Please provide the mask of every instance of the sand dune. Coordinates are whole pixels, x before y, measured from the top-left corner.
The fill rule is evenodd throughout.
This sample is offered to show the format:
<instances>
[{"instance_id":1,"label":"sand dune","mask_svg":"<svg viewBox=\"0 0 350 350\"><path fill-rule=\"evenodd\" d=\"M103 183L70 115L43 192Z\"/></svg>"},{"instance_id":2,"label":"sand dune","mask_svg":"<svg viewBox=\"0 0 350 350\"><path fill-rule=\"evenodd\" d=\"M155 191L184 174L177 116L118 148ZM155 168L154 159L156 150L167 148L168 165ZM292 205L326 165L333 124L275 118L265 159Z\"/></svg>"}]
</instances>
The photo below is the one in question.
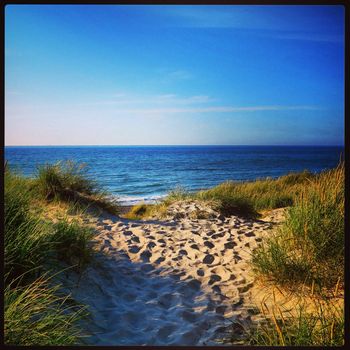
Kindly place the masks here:
<instances>
[{"instance_id":1,"label":"sand dune","mask_svg":"<svg viewBox=\"0 0 350 350\"><path fill-rule=\"evenodd\" d=\"M167 220L133 221L107 215L89 220L96 228L95 246L98 251L94 263L80 276L71 271L67 271L64 277L64 284L76 300L88 304L92 320L85 325L92 334L87 340L88 344L105 345L215 345L219 343L219 338L231 327L232 322L249 323L252 313L250 307L250 290L254 283L249 264L252 250L256 248L263 236L271 227L275 219L281 220L281 211L276 211L266 221L245 219L234 216L224 218L214 211L196 202L179 202L169 207Z\"/></svg>"}]
</instances>

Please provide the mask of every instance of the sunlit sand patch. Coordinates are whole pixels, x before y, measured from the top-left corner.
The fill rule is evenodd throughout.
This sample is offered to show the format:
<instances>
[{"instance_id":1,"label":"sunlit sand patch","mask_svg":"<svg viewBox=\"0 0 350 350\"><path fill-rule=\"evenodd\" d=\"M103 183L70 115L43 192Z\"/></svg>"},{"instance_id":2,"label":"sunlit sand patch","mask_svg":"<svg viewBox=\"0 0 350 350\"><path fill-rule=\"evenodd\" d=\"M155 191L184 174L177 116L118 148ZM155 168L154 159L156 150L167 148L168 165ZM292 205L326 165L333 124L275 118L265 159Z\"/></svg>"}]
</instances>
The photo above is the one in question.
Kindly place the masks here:
<instances>
[{"instance_id":1,"label":"sunlit sand patch","mask_svg":"<svg viewBox=\"0 0 350 350\"><path fill-rule=\"evenodd\" d=\"M211 209L209 215L211 221L188 218L185 208L192 205L187 202L184 207L178 204L178 212L182 215L177 215L176 206L171 207L171 217L164 221L136 222L116 217L106 220L101 219L96 222L96 250L102 252L97 254L95 264L87 269L80 277L72 271L68 273L70 283L64 282L75 299L88 305L91 313L91 320L85 325L92 334L87 340L87 344L102 345L216 345L222 331L238 318L242 319L250 317L244 306L250 299L250 293L254 280L249 271L249 262L252 248L257 247L256 239L262 236L267 229L265 221L251 222L234 216L224 220ZM203 214L207 208L199 208Z\"/></svg>"}]
</instances>

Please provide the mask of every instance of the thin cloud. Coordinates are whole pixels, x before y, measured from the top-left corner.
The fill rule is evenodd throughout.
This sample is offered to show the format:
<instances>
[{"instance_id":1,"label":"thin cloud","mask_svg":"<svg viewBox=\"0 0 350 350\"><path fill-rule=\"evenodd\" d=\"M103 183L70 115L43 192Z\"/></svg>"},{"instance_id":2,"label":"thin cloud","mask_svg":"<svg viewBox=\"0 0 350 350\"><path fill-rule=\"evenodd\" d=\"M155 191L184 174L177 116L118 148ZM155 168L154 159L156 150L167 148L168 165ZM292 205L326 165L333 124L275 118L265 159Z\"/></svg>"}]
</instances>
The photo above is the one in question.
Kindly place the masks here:
<instances>
[{"instance_id":1,"label":"thin cloud","mask_svg":"<svg viewBox=\"0 0 350 350\"><path fill-rule=\"evenodd\" d=\"M324 34L312 33L300 33L296 32L292 33L288 32L280 32L282 31L273 34L265 33L259 33L259 36L263 37L267 37L276 39L287 40L306 41L321 42L334 43L338 43L340 44L344 42L344 36L340 35L333 35L329 34L329 35Z\"/></svg>"},{"instance_id":2,"label":"thin cloud","mask_svg":"<svg viewBox=\"0 0 350 350\"><path fill-rule=\"evenodd\" d=\"M176 70L168 73L168 77L171 79L178 80L188 80L192 78L194 76L191 73L185 70Z\"/></svg>"},{"instance_id":3,"label":"thin cloud","mask_svg":"<svg viewBox=\"0 0 350 350\"><path fill-rule=\"evenodd\" d=\"M185 105L206 104L217 100L207 95L196 95L185 97L174 94L167 94L143 96L132 95L122 94L117 94L119 95L114 95L108 100L95 101L79 104L79 106L92 106L94 105L103 106L144 105L151 105L149 106L157 105L174 106Z\"/></svg>"},{"instance_id":4,"label":"thin cloud","mask_svg":"<svg viewBox=\"0 0 350 350\"><path fill-rule=\"evenodd\" d=\"M321 108L314 106L253 106L243 107L221 106L215 106L211 107L205 107L183 108L178 108L174 107L164 108L127 109L117 110L122 113L151 114L162 114L185 113L209 113L213 112L224 113L249 112L266 111L277 111L300 110L318 110Z\"/></svg>"}]
</instances>

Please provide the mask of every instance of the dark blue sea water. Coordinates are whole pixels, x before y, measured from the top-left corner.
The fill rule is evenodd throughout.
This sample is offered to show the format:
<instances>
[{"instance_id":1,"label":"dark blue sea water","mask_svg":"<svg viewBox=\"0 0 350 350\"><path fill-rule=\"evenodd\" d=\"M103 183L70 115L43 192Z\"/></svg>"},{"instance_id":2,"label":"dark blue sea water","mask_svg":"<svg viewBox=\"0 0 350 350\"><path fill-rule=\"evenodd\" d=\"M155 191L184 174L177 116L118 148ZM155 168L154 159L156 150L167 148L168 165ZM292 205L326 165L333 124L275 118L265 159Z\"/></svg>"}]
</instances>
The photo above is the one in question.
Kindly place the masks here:
<instances>
[{"instance_id":1,"label":"dark blue sea water","mask_svg":"<svg viewBox=\"0 0 350 350\"><path fill-rule=\"evenodd\" d=\"M20 170L24 175L29 176L35 174L37 165L48 163L54 163L61 160L71 160L87 163L89 174L114 195L118 196L121 201L128 204L141 200L151 201L164 195L171 189L180 186L188 190L195 190L212 187L226 180L249 180L267 177L276 177L292 172L296 172L307 169L313 172L318 172L336 166L344 147L296 146L80 146L44 147L5 147L5 158L11 167Z\"/></svg>"}]
</instances>

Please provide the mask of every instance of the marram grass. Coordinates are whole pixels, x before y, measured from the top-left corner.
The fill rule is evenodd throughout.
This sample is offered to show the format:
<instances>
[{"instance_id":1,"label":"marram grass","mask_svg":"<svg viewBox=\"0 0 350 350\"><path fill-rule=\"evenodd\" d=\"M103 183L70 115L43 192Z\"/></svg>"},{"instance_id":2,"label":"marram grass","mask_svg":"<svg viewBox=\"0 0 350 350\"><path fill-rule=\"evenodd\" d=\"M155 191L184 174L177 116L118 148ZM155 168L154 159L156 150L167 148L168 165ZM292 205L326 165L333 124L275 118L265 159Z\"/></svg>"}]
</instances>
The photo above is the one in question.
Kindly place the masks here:
<instances>
[{"instance_id":1,"label":"marram grass","mask_svg":"<svg viewBox=\"0 0 350 350\"><path fill-rule=\"evenodd\" d=\"M286 310L277 304L269 308L262 304L261 308L264 315L264 321L256 326L246 330L248 340L251 345L280 346L340 346L344 344L344 307L326 299L316 298L307 302L304 301L297 305L293 311Z\"/></svg>"},{"instance_id":2,"label":"marram grass","mask_svg":"<svg viewBox=\"0 0 350 350\"><path fill-rule=\"evenodd\" d=\"M9 345L36 346L65 345L73 345L78 343L82 337L81 331L77 326L78 321L86 314L84 308L70 305L68 297L59 296L59 286L49 286L49 278L42 276L32 282L23 286L16 286L15 281L7 285L4 292L4 344Z\"/></svg>"},{"instance_id":3,"label":"marram grass","mask_svg":"<svg viewBox=\"0 0 350 350\"><path fill-rule=\"evenodd\" d=\"M278 232L266 239L261 247L254 252L252 261L255 271L279 283L297 282L310 284L315 283L324 287L333 287L339 279L343 281L344 258L344 164L340 164L337 168L323 173L308 182L303 186L295 197L293 206L289 208L285 221Z\"/></svg>"},{"instance_id":4,"label":"marram grass","mask_svg":"<svg viewBox=\"0 0 350 350\"><path fill-rule=\"evenodd\" d=\"M51 200L65 201L81 205L85 207L91 207L105 210L113 214L117 214L119 211L119 207L116 202L109 198L108 193L101 188L96 181L92 180L88 175L86 165L77 163L72 161L67 161L65 162L59 162L55 164L48 164L38 167L37 175L33 182L36 190L40 196L46 200L53 201Z\"/></svg>"},{"instance_id":5,"label":"marram grass","mask_svg":"<svg viewBox=\"0 0 350 350\"><path fill-rule=\"evenodd\" d=\"M259 179L255 181L241 182L230 181L226 182L207 190L203 190L195 192L189 192L181 188L177 188L169 192L167 196L158 203L147 208L147 204L139 204L130 210L130 218L134 218L141 219L156 215L160 217L165 216L166 212L168 206L177 201L189 199L204 201L208 203L222 214L227 216L232 215L240 215L255 218L259 216L259 211L284 207L292 205L295 197L309 180L317 176L307 171L299 173L293 173L274 179L269 178L263 179Z\"/></svg>"},{"instance_id":6,"label":"marram grass","mask_svg":"<svg viewBox=\"0 0 350 350\"><path fill-rule=\"evenodd\" d=\"M90 229L75 222L68 222L64 217L56 223L46 219L43 215L45 204L40 201L40 195L34 185L36 179L26 179L7 170L5 170L5 201L4 268L5 272L4 311L4 335L5 343L11 345L70 345L78 343L82 332L77 325L82 315L83 308L79 306L72 307L68 305L69 297L60 295L58 286L52 286L49 282L48 271L44 273L43 266L54 265L60 260L64 260L71 266L82 267L91 260L92 251L88 244L92 234Z\"/></svg>"}]
</instances>

